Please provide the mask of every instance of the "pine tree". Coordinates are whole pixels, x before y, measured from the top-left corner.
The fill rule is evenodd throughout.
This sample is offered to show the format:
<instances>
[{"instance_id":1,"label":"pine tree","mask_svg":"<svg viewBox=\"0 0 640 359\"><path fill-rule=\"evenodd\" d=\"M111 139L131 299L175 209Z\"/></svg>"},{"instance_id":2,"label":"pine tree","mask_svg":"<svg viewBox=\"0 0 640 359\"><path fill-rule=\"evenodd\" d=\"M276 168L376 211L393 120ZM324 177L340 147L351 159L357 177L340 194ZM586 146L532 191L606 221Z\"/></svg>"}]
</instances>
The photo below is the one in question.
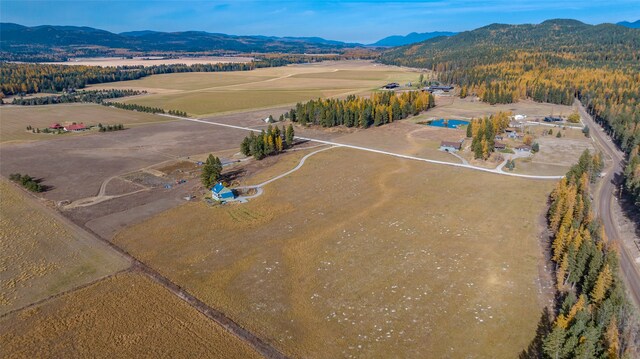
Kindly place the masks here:
<instances>
[{"instance_id":1,"label":"pine tree","mask_svg":"<svg viewBox=\"0 0 640 359\"><path fill-rule=\"evenodd\" d=\"M291 125L290 123L286 130L285 139L285 140L287 147L291 147L293 144L295 133L292 123Z\"/></svg>"},{"instance_id":2,"label":"pine tree","mask_svg":"<svg viewBox=\"0 0 640 359\"><path fill-rule=\"evenodd\" d=\"M202 168L201 176L201 180L203 184L206 188L211 188L218 180L222 171L222 167L221 162L218 158L210 154Z\"/></svg>"}]
</instances>

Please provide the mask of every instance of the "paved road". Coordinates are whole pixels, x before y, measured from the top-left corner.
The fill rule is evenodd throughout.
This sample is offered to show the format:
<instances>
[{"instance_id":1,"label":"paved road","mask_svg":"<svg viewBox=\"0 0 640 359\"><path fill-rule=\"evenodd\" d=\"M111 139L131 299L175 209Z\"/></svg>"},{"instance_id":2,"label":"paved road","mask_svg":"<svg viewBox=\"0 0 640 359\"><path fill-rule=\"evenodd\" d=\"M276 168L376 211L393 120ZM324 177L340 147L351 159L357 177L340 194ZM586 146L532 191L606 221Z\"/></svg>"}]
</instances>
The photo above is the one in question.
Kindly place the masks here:
<instances>
[{"instance_id":1,"label":"paved road","mask_svg":"<svg viewBox=\"0 0 640 359\"><path fill-rule=\"evenodd\" d=\"M297 139L305 140L329 145L360 150L370 152L392 156L405 159L413 160L435 164L450 166L462 168L508 176L532 179L551 180L557 180L562 178L565 176L545 176L529 175L505 172L494 169L490 169L473 166L468 164L456 163L434 160L402 154L365 147L317 139L305 137L296 136ZM215 122L211 120L206 120L182 117L170 115L162 115L169 117L194 122L237 129L260 133L259 129L245 127Z\"/></svg>"},{"instance_id":2,"label":"paved road","mask_svg":"<svg viewBox=\"0 0 640 359\"><path fill-rule=\"evenodd\" d=\"M612 203L614 199L616 186L618 185L617 180L621 178L624 166L625 154L617 148L610 138L585 110L581 103L576 101L580 111L581 116L590 130L590 134L596 144L612 161L611 167L606 170L606 174L603 178L600 188L596 196L597 203L594 207L597 215L601 218L605 227L605 232L610 241L618 241L620 249L620 264L622 273L632 298L638 308L640 308L640 272L634 258L637 254L633 255L622 240L615 222L615 216L612 209Z\"/></svg>"}]
</instances>

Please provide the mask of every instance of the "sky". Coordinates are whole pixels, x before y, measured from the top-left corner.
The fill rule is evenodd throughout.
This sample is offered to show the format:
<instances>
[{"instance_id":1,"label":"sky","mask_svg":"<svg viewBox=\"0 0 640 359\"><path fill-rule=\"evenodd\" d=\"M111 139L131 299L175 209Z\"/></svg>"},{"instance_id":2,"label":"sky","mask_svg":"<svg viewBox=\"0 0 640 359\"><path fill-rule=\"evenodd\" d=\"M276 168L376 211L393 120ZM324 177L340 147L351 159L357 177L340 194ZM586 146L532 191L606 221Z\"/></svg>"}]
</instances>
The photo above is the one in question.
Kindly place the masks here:
<instances>
[{"instance_id":1,"label":"sky","mask_svg":"<svg viewBox=\"0 0 640 359\"><path fill-rule=\"evenodd\" d=\"M292 1L247 0L213 1L165 0L161 1L137 0L86 0L82 1L54 0L0 0L0 21L17 23L28 26L43 25L65 25L88 26L115 32L139 30L174 31L195 30L240 35L295 36L314 36L350 42L371 43L390 35L405 35L411 32L456 31L470 30L496 22L510 24L537 23L554 18L572 18L591 24L607 22L632 21L640 19L640 0L539 0L535 1L505 0L476 1L472 0L390 1L316 1L306 0Z\"/></svg>"}]
</instances>

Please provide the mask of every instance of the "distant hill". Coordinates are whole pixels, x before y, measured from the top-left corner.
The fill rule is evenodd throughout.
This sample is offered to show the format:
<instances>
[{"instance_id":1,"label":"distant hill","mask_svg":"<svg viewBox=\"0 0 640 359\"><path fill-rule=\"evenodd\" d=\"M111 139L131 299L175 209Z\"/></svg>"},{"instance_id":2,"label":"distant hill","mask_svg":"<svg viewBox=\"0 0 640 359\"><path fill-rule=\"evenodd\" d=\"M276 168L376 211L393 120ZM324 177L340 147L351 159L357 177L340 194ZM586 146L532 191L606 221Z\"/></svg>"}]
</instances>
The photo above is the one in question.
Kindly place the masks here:
<instances>
[{"instance_id":1,"label":"distant hill","mask_svg":"<svg viewBox=\"0 0 640 359\"><path fill-rule=\"evenodd\" d=\"M636 20L635 22L631 22L625 21L619 22L616 24L624 27L637 29L640 28L640 20Z\"/></svg>"},{"instance_id":2,"label":"distant hill","mask_svg":"<svg viewBox=\"0 0 640 359\"><path fill-rule=\"evenodd\" d=\"M53 56L62 50L72 56L92 56L109 54L116 49L125 49L136 52L270 52L297 53L323 53L338 52L344 49L363 46L359 44L351 44L314 37L295 38L291 37L242 36L196 31L174 32L161 32L148 30L125 32L118 34L103 30L87 27L45 25L29 27L11 23L0 23L0 58L4 58L21 55L25 58L43 56Z\"/></svg>"},{"instance_id":3,"label":"distant hill","mask_svg":"<svg viewBox=\"0 0 640 359\"><path fill-rule=\"evenodd\" d=\"M421 33L413 32L405 36L397 35L386 37L368 46L393 47L407 45L424 41L433 38L443 36L451 36L457 34L454 32L429 32Z\"/></svg>"},{"instance_id":4,"label":"distant hill","mask_svg":"<svg viewBox=\"0 0 640 359\"><path fill-rule=\"evenodd\" d=\"M470 31L463 32L449 37L438 37L422 42L388 50L383 53L380 59L382 63L431 68L438 65L453 68L461 66L470 66L494 63L517 50L534 51L560 51L577 55L573 61L578 61L582 58L593 66L607 64L614 56L618 63L627 63L636 67L634 53L640 50L640 30L627 28L611 24L589 25L576 20L555 19L545 21L539 24L508 25L504 24L493 24ZM569 62L567 58L559 58L553 61Z\"/></svg>"}]
</instances>

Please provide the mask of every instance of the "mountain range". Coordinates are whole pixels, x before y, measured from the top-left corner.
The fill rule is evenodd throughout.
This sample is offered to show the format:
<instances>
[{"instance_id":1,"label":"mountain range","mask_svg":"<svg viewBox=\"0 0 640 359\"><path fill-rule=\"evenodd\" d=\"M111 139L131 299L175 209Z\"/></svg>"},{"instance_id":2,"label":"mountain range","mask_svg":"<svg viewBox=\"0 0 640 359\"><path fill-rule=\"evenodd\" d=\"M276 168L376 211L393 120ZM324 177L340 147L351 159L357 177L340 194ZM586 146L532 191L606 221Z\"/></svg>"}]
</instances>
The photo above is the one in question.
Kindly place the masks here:
<instances>
[{"instance_id":1,"label":"mountain range","mask_svg":"<svg viewBox=\"0 0 640 359\"><path fill-rule=\"evenodd\" d=\"M317 37L280 37L258 36L240 36L200 31L171 32L145 31L135 31L116 34L108 31L87 27L45 25L29 27L11 23L0 23L0 50L8 52L21 52L25 46L34 46L44 49L52 50L59 47L70 47L99 46L109 48L117 48L143 52L156 51L184 51L189 52L212 51L259 52L274 52L299 53L312 52L325 53L362 45L322 39Z\"/></svg>"},{"instance_id":2,"label":"mountain range","mask_svg":"<svg viewBox=\"0 0 640 359\"><path fill-rule=\"evenodd\" d=\"M457 34L454 32L429 32L421 33L413 32L405 36L397 35L386 37L370 45L370 46L383 47L393 47L407 45L424 41L433 38L441 36L451 36Z\"/></svg>"},{"instance_id":3,"label":"mountain range","mask_svg":"<svg viewBox=\"0 0 640 359\"><path fill-rule=\"evenodd\" d=\"M630 28L640 28L640 20L636 20L635 22L630 22L626 21L618 22L617 25L618 25Z\"/></svg>"}]
</instances>

